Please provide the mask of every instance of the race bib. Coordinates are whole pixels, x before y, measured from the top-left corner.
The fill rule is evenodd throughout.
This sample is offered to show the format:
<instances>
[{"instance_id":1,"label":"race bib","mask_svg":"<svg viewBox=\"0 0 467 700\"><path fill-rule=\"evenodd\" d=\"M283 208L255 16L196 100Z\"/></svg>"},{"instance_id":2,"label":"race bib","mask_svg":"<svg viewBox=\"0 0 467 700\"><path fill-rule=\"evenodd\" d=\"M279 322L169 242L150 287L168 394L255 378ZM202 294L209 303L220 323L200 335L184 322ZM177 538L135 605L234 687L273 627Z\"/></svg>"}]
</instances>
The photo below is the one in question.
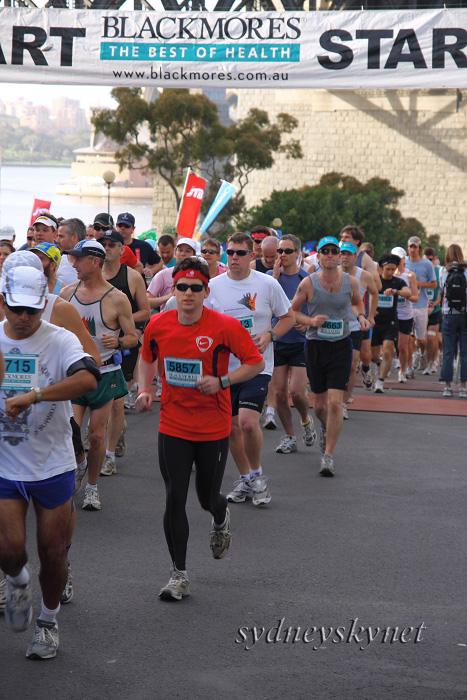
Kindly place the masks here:
<instances>
[{"instance_id":1,"label":"race bib","mask_svg":"<svg viewBox=\"0 0 467 700\"><path fill-rule=\"evenodd\" d=\"M428 288L426 289L425 290L428 301L434 301L435 295L435 289L433 288Z\"/></svg>"},{"instance_id":2,"label":"race bib","mask_svg":"<svg viewBox=\"0 0 467 700\"><path fill-rule=\"evenodd\" d=\"M399 296L398 298L397 307L399 309L404 307L405 306L406 306L407 299L404 297Z\"/></svg>"},{"instance_id":3,"label":"race bib","mask_svg":"<svg viewBox=\"0 0 467 700\"><path fill-rule=\"evenodd\" d=\"M391 294L391 296L387 296L383 294L379 294L378 308L392 308L394 302L394 298Z\"/></svg>"},{"instance_id":4,"label":"race bib","mask_svg":"<svg viewBox=\"0 0 467 700\"><path fill-rule=\"evenodd\" d=\"M344 324L343 319L327 319L317 330L317 334L320 338L329 340L330 339L334 340L339 339L343 337L344 328Z\"/></svg>"},{"instance_id":5,"label":"race bib","mask_svg":"<svg viewBox=\"0 0 467 700\"><path fill-rule=\"evenodd\" d=\"M239 317L238 319L243 326L250 334L253 338L256 334L255 329L255 324L254 317L252 316L246 316L244 317Z\"/></svg>"},{"instance_id":6,"label":"race bib","mask_svg":"<svg viewBox=\"0 0 467 700\"><path fill-rule=\"evenodd\" d=\"M167 383L174 386L189 387L195 387L197 383L202 377L202 360L198 359L191 359L167 357L164 360L165 375Z\"/></svg>"},{"instance_id":7,"label":"race bib","mask_svg":"<svg viewBox=\"0 0 467 700\"><path fill-rule=\"evenodd\" d=\"M4 355L5 363L5 376L1 388L3 390L28 391L38 386L39 355L33 354L24 354L8 353Z\"/></svg>"}]
</instances>

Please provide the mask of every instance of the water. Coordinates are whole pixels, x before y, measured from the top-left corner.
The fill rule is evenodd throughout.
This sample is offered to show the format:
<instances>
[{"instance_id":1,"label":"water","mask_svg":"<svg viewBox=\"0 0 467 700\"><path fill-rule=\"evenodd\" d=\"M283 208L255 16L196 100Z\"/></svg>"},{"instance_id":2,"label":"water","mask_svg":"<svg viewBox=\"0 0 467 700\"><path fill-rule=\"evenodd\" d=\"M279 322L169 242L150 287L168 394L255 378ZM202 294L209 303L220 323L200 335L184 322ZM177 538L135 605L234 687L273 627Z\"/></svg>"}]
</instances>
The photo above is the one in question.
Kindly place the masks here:
<instances>
[{"instance_id":1,"label":"water","mask_svg":"<svg viewBox=\"0 0 467 700\"><path fill-rule=\"evenodd\" d=\"M35 198L51 201L51 212L56 216L80 218L86 224L91 223L97 213L107 211L107 197L84 197L61 195L56 195L56 185L71 177L71 167L47 167L3 166L0 170L0 225L12 225L17 233L15 245L18 249L26 240L26 234L30 221ZM119 212L129 211L136 217L136 234L149 229L152 224L152 199L142 199L120 198L113 201L111 196L111 213L115 220Z\"/></svg>"}]
</instances>

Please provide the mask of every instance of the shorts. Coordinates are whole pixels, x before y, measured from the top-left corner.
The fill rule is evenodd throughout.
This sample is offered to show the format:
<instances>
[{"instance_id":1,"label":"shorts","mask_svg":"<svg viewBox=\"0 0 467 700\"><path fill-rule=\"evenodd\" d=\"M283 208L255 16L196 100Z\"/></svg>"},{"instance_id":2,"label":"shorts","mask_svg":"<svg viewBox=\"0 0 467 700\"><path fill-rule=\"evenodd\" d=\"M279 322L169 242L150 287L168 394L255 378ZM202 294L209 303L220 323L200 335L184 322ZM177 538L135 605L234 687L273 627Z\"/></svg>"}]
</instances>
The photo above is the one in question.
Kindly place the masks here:
<instances>
[{"instance_id":1,"label":"shorts","mask_svg":"<svg viewBox=\"0 0 467 700\"><path fill-rule=\"evenodd\" d=\"M428 321L428 307L419 308L413 307L414 321L414 329L415 337L419 340L423 340L426 338Z\"/></svg>"},{"instance_id":2,"label":"shorts","mask_svg":"<svg viewBox=\"0 0 467 700\"><path fill-rule=\"evenodd\" d=\"M81 455L84 451L84 447L82 441L81 435L81 431L80 427L74 418L75 417L70 417L70 423L72 431L72 439L75 456Z\"/></svg>"},{"instance_id":3,"label":"shorts","mask_svg":"<svg viewBox=\"0 0 467 700\"><path fill-rule=\"evenodd\" d=\"M368 340L371 339L372 335L372 328L370 328L370 329L366 331L362 331L362 341Z\"/></svg>"},{"instance_id":4,"label":"shorts","mask_svg":"<svg viewBox=\"0 0 467 700\"><path fill-rule=\"evenodd\" d=\"M353 350L357 352L360 352L362 347L364 331L360 330L358 331L354 331L350 333L350 337L352 341Z\"/></svg>"},{"instance_id":5,"label":"shorts","mask_svg":"<svg viewBox=\"0 0 467 700\"><path fill-rule=\"evenodd\" d=\"M30 482L10 480L0 477L0 499L14 500L18 500L23 498L29 502L30 497L34 499L42 507L48 509L52 509L60 506L67 502L73 495L75 487L75 470L73 469L62 474L57 475L44 480Z\"/></svg>"},{"instance_id":6,"label":"shorts","mask_svg":"<svg viewBox=\"0 0 467 700\"><path fill-rule=\"evenodd\" d=\"M230 388L232 408L232 416L238 415L240 408L247 408L261 413L267 395L269 382L272 376L265 374L260 374L245 382L231 386Z\"/></svg>"},{"instance_id":7,"label":"shorts","mask_svg":"<svg viewBox=\"0 0 467 700\"><path fill-rule=\"evenodd\" d=\"M121 368L126 382L130 382L134 376L134 372L138 358L139 354L140 343L135 347L131 348L128 353L123 355L121 364Z\"/></svg>"},{"instance_id":8,"label":"shorts","mask_svg":"<svg viewBox=\"0 0 467 700\"><path fill-rule=\"evenodd\" d=\"M280 341L276 341L274 348L274 366L285 366L287 365L293 367L305 367L304 342L294 343L281 343Z\"/></svg>"},{"instance_id":9,"label":"shorts","mask_svg":"<svg viewBox=\"0 0 467 700\"><path fill-rule=\"evenodd\" d=\"M442 313L440 309L439 311L431 314L428 317L427 327L439 325L441 323L442 317Z\"/></svg>"},{"instance_id":10,"label":"shorts","mask_svg":"<svg viewBox=\"0 0 467 700\"><path fill-rule=\"evenodd\" d=\"M321 394L330 389L346 391L350 376L352 361L352 342L350 336L334 342L315 340L307 340L305 351L307 373L310 384L311 391L316 394Z\"/></svg>"},{"instance_id":11,"label":"shorts","mask_svg":"<svg viewBox=\"0 0 467 700\"><path fill-rule=\"evenodd\" d=\"M371 342L371 346L374 347L382 345L384 341L391 341L395 343L397 340L399 328L397 321L387 321L383 323L375 324L373 329L373 333Z\"/></svg>"},{"instance_id":12,"label":"shorts","mask_svg":"<svg viewBox=\"0 0 467 700\"><path fill-rule=\"evenodd\" d=\"M96 390L87 393L82 396L72 399L72 404L88 407L92 410L95 410L118 398L125 396L128 392L122 369L118 369L102 374L102 378L98 385Z\"/></svg>"},{"instance_id":13,"label":"shorts","mask_svg":"<svg viewBox=\"0 0 467 700\"><path fill-rule=\"evenodd\" d=\"M405 335L412 335L413 331L413 318L411 319L399 319L398 322L399 328L399 332Z\"/></svg>"}]
</instances>

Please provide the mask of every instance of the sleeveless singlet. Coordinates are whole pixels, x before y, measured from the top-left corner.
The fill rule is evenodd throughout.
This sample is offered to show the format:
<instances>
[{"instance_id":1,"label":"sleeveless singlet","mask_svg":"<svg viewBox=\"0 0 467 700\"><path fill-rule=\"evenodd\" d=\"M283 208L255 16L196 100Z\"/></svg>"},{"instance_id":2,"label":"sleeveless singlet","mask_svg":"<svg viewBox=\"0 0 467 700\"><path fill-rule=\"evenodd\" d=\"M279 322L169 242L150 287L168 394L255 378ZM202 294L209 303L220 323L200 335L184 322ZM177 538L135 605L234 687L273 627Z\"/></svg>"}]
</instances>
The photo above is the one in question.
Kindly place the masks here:
<instances>
[{"instance_id":1,"label":"sleeveless singlet","mask_svg":"<svg viewBox=\"0 0 467 700\"><path fill-rule=\"evenodd\" d=\"M47 304L45 309L41 316L41 320L44 320L51 323L51 316L53 309L55 303L58 297L57 295L52 293L47 293Z\"/></svg>"},{"instance_id":2,"label":"sleeveless singlet","mask_svg":"<svg viewBox=\"0 0 467 700\"><path fill-rule=\"evenodd\" d=\"M414 317L412 304L413 303L403 297L398 297L397 312L398 319L403 320L410 320ZM396 276L397 277L403 280L406 285L410 288L410 284L408 272L404 270L404 272Z\"/></svg>"},{"instance_id":3,"label":"sleeveless singlet","mask_svg":"<svg viewBox=\"0 0 467 700\"><path fill-rule=\"evenodd\" d=\"M320 340L325 340L333 342L346 338L349 334L349 314L352 295L351 290L350 275L342 271L342 284L340 290L334 293L327 292L323 287L320 281L317 273L312 273L311 278L313 286L313 296L311 301L307 302L307 312L310 317L320 314L326 314L330 318L320 327L308 327L306 333L307 339Z\"/></svg>"},{"instance_id":4,"label":"sleeveless singlet","mask_svg":"<svg viewBox=\"0 0 467 700\"><path fill-rule=\"evenodd\" d=\"M360 331L361 329L360 323L357 319L351 308L350 307L349 320L349 326L350 332ZM359 283L359 288L360 294L363 300L367 290L363 287L361 283L361 279L363 271L362 268L357 268L355 271L355 277Z\"/></svg>"},{"instance_id":5,"label":"sleeveless singlet","mask_svg":"<svg viewBox=\"0 0 467 700\"><path fill-rule=\"evenodd\" d=\"M104 348L101 340L102 334L106 333L118 338L120 332L120 328L112 329L105 324L102 314L102 301L114 288L109 289L100 299L90 303L82 303L76 295L81 282L79 282L72 296L69 300L78 311L83 322L89 332L95 341L101 356L102 364L100 368L101 374L118 369L120 365L116 365L111 362L107 365L103 366L106 362L111 360L112 357L116 352L115 348Z\"/></svg>"},{"instance_id":6,"label":"sleeveless singlet","mask_svg":"<svg viewBox=\"0 0 467 700\"><path fill-rule=\"evenodd\" d=\"M124 293L127 297L130 303L133 314L140 310L136 301L133 297L130 290L128 280L128 268L125 264L121 264L120 268L117 274L111 279L106 280L113 286Z\"/></svg>"}]
</instances>

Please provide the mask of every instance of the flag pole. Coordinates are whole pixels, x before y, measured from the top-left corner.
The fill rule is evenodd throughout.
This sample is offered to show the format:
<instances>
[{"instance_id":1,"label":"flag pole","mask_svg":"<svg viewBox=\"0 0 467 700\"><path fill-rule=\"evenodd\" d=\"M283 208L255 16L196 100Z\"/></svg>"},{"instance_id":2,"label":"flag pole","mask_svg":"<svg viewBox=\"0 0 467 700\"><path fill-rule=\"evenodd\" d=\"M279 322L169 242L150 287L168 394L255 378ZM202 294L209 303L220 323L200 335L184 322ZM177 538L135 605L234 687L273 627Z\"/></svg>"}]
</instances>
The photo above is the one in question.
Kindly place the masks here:
<instances>
[{"instance_id":1,"label":"flag pole","mask_svg":"<svg viewBox=\"0 0 467 700\"><path fill-rule=\"evenodd\" d=\"M186 191L188 180L191 170L192 169L188 166L183 190L177 214L176 222L175 223L175 227L177 227L179 220L180 215L183 202Z\"/></svg>"}]
</instances>

